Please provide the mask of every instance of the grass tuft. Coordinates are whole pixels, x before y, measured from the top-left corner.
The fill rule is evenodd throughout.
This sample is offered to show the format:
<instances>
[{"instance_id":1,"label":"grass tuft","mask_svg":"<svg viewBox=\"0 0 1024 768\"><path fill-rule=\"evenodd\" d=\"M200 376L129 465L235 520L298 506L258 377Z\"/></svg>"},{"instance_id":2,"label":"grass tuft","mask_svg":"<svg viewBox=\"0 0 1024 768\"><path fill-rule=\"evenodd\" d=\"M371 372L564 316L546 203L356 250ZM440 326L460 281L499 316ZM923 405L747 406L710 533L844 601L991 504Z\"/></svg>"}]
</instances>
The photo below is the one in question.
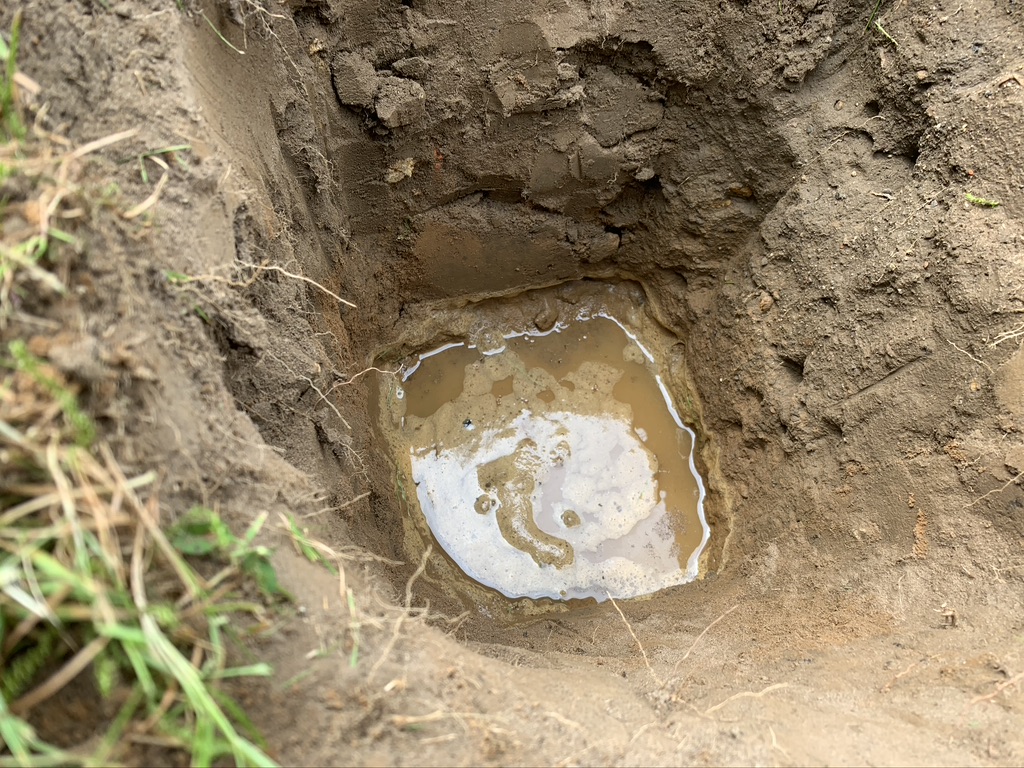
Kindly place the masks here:
<instances>
[{"instance_id":1,"label":"grass tuft","mask_svg":"<svg viewBox=\"0 0 1024 768\"><path fill-rule=\"evenodd\" d=\"M108 700L125 702L103 742L104 759L153 734L168 745L187 751L195 763L205 764L227 756L240 765L272 765L264 750L236 729L253 730L219 682L228 678L270 675L266 664L230 668L223 628L229 614L261 612L260 605L228 600L245 576L253 576L263 589L279 592L264 548L252 545L262 519L241 538L232 537L218 517L207 511L189 515L182 529L197 535L196 519L205 522L202 548L161 533L159 501L152 472L128 479L105 444L82 446L80 410L68 401L69 385L39 360L28 367L12 358L5 361L8 373L0 384L0 455L4 469L0 483L0 710L0 739L19 765L60 754L37 739L26 718L87 671L99 695ZM186 563L183 554L229 554L228 566L207 582Z\"/></svg>"},{"instance_id":2,"label":"grass tuft","mask_svg":"<svg viewBox=\"0 0 1024 768\"><path fill-rule=\"evenodd\" d=\"M271 553L266 547L254 545L254 541L266 521L267 512L261 513L241 538L235 536L227 525L215 511L202 507L193 507L169 530L169 538L176 549L183 554L213 559L227 564L228 568L220 573L226 576L238 572L249 576L267 598L291 597L279 584L276 573L270 561ZM224 578L220 574L211 581L218 584Z\"/></svg>"}]
</instances>

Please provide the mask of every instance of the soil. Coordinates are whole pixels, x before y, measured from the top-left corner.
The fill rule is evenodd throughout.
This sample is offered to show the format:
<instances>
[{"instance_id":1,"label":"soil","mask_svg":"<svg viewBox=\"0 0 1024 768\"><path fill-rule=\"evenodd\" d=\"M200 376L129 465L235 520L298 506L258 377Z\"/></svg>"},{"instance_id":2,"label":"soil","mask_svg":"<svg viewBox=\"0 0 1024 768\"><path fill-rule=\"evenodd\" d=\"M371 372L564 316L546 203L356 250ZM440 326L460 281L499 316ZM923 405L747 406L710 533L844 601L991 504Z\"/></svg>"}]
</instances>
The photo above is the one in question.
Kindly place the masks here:
<instances>
[{"instance_id":1,"label":"soil","mask_svg":"<svg viewBox=\"0 0 1024 768\"><path fill-rule=\"evenodd\" d=\"M269 630L249 640L248 653L275 665L275 677L239 690L276 758L287 764L862 764L1017 765L1024 761L1024 488L1024 258L1024 11L1015 0L854 3L843 0L555 0L465 4L434 0L236 0L178 5L168 0L26 2L20 68L39 85L40 126L80 144L130 128L137 134L90 156L87 180L96 193L79 255L69 266L69 301L37 309L51 325L14 327L82 385L87 405L127 469L162 468L161 507L166 521L202 502L242 528L259 513L291 513L343 558L342 580L296 555L283 534L267 532L284 585L298 597ZM496 616L451 595L440 554L409 547L391 459L374 430L371 396L388 367L432 337L439 317L473 317L475 303L577 279L632 281L643 288L643 312L674 336L675 391L691 390L713 547L700 580L643 599L584 605L506 601ZM166 172L160 202L138 219L116 215L146 199ZM140 155L187 143L165 171ZM5 4L0 24L7 31L15 8Z\"/></svg>"}]
</instances>

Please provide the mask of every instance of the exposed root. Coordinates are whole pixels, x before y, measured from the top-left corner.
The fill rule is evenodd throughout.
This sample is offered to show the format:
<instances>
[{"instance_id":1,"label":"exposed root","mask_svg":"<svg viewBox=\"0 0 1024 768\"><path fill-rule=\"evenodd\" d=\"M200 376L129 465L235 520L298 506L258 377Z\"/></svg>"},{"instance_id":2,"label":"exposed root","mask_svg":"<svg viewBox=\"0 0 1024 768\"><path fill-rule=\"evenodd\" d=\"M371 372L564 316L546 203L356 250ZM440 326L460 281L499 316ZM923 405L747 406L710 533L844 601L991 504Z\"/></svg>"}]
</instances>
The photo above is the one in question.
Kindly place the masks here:
<instances>
[{"instance_id":1,"label":"exposed root","mask_svg":"<svg viewBox=\"0 0 1024 768\"><path fill-rule=\"evenodd\" d=\"M581 724L566 717L555 711L544 711L543 715L554 720L559 723L569 728L583 732L586 730Z\"/></svg>"},{"instance_id":2,"label":"exposed root","mask_svg":"<svg viewBox=\"0 0 1024 768\"><path fill-rule=\"evenodd\" d=\"M294 377L298 380L305 382L321 398L314 404L313 408L321 401L325 402L331 409L347 430L351 431L351 426L347 420L343 417L339 410L329 398L330 391L325 394L313 381L310 377L297 373L283 360L278 356L268 351L268 356L279 363Z\"/></svg>"},{"instance_id":3,"label":"exposed root","mask_svg":"<svg viewBox=\"0 0 1024 768\"><path fill-rule=\"evenodd\" d=\"M991 490L967 505L967 508L972 507L990 496L998 494L1004 491L1012 485L1016 483L1022 478L1024 478L1024 471L1022 471L998 488Z\"/></svg>"},{"instance_id":4,"label":"exposed root","mask_svg":"<svg viewBox=\"0 0 1024 768\"><path fill-rule=\"evenodd\" d=\"M346 509L367 498L371 495L371 491L366 491L342 504L334 507L329 507L305 514L301 518L307 519L321 515L327 512L338 512Z\"/></svg>"},{"instance_id":5,"label":"exposed root","mask_svg":"<svg viewBox=\"0 0 1024 768\"><path fill-rule=\"evenodd\" d=\"M1002 332L995 337L989 345L991 349L1007 341L1018 339L1024 337L1024 324L1021 324L1007 331Z\"/></svg>"},{"instance_id":6,"label":"exposed root","mask_svg":"<svg viewBox=\"0 0 1024 768\"><path fill-rule=\"evenodd\" d=\"M728 609L724 613L714 620L700 633L680 660L676 664L673 669L673 674L677 671L679 666L687 659L700 641L708 632L712 628L720 621L739 607L738 604Z\"/></svg>"},{"instance_id":7,"label":"exposed root","mask_svg":"<svg viewBox=\"0 0 1024 768\"><path fill-rule=\"evenodd\" d=\"M745 691L732 695L718 704L706 709L702 715L708 716L712 713L722 708L733 701L744 698L759 698L773 691L788 687L790 683L777 683L767 687L759 692Z\"/></svg>"},{"instance_id":8,"label":"exposed root","mask_svg":"<svg viewBox=\"0 0 1024 768\"><path fill-rule=\"evenodd\" d=\"M345 385L350 384L369 372L377 372L382 374L394 376L400 373L402 369L388 370L371 366L362 370L351 376L344 382L339 382L339 384Z\"/></svg>"},{"instance_id":9,"label":"exposed root","mask_svg":"<svg viewBox=\"0 0 1024 768\"><path fill-rule=\"evenodd\" d=\"M372 680L386 660L397 642L404 619L412 613L412 592L415 581L424 573L429 558L432 552L432 546L428 546L423 555L419 565L406 584L406 590L404 610L396 619L391 636L386 644L379 657L370 670L367 676L367 681Z\"/></svg>"},{"instance_id":10,"label":"exposed root","mask_svg":"<svg viewBox=\"0 0 1024 768\"><path fill-rule=\"evenodd\" d=\"M1024 680L1024 672L1021 672L997 685L995 690L988 694L978 696L971 700L970 704L973 705L980 702L994 699L1007 689L1015 686Z\"/></svg>"},{"instance_id":11,"label":"exposed root","mask_svg":"<svg viewBox=\"0 0 1024 768\"><path fill-rule=\"evenodd\" d=\"M952 340L946 340L953 348L967 357L974 362L986 368L990 373L994 373L994 371L990 365L957 345Z\"/></svg>"},{"instance_id":12,"label":"exposed root","mask_svg":"<svg viewBox=\"0 0 1024 768\"><path fill-rule=\"evenodd\" d=\"M886 693L890 691L897 681L908 675L913 671L924 661L929 661L927 660L918 660L913 662L904 669L898 673L884 686L880 690L881 693Z\"/></svg>"},{"instance_id":13,"label":"exposed root","mask_svg":"<svg viewBox=\"0 0 1024 768\"><path fill-rule=\"evenodd\" d=\"M778 743L776 735L771 725L767 725L771 739L771 744L772 748L778 750L788 761L792 761L792 759L786 750L781 747Z\"/></svg>"},{"instance_id":14,"label":"exposed root","mask_svg":"<svg viewBox=\"0 0 1024 768\"><path fill-rule=\"evenodd\" d=\"M665 681L656 674L650 662L647 654L641 642L629 622L613 597L608 593L606 593L611 603L620 616L628 631L641 653L645 664L651 676L660 687L664 687Z\"/></svg>"},{"instance_id":15,"label":"exposed root","mask_svg":"<svg viewBox=\"0 0 1024 768\"><path fill-rule=\"evenodd\" d=\"M319 540L303 535L302 542L315 550L326 559L329 559L340 567L342 561L367 562L375 562L392 566L403 566L404 562L387 558L354 546L337 549L333 548ZM279 512L281 523L276 527L281 531L293 537L295 533L287 517ZM366 492L348 502L340 507L331 508L311 513L305 517L320 514L325 511L333 511L355 503L370 494Z\"/></svg>"},{"instance_id":16,"label":"exposed root","mask_svg":"<svg viewBox=\"0 0 1024 768\"><path fill-rule=\"evenodd\" d=\"M1013 688L1024 681L1024 672L1020 672L1006 680L996 685L995 689L989 693L976 696L965 705L961 713L961 720L965 717L969 709L978 704L987 701L993 701L1009 689Z\"/></svg>"},{"instance_id":17,"label":"exposed root","mask_svg":"<svg viewBox=\"0 0 1024 768\"><path fill-rule=\"evenodd\" d=\"M472 725L495 735L511 735L512 732L506 729L492 724L495 717L473 712L459 712L445 711L439 709L425 715L390 715L389 720L393 726L401 729L450 720L455 720L460 724L465 732L469 732ZM447 736L441 738L448 740Z\"/></svg>"},{"instance_id":18,"label":"exposed root","mask_svg":"<svg viewBox=\"0 0 1024 768\"><path fill-rule=\"evenodd\" d=\"M351 308L356 308L355 304L347 300L315 281L300 274L291 272L279 266L270 264L266 261L256 265L245 264L244 266L254 269L253 275L244 281L235 280L216 274L208 274L193 276L174 274L171 281L176 284L186 284L194 282L219 282L238 289L246 289L252 286L257 280L262 272L268 271L280 273L289 278L309 284L340 303Z\"/></svg>"},{"instance_id":19,"label":"exposed root","mask_svg":"<svg viewBox=\"0 0 1024 768\"><path fill-rule=\"evenodd\" d=\"M302 275L290 272L278 266L264 263L257 267L256 277L262 271L274 271L293 279L305 282L317 288L324 293L342 304L351 308L356 308L356 304L344 299L315 281Z\"/></svg>"}]
</instances>

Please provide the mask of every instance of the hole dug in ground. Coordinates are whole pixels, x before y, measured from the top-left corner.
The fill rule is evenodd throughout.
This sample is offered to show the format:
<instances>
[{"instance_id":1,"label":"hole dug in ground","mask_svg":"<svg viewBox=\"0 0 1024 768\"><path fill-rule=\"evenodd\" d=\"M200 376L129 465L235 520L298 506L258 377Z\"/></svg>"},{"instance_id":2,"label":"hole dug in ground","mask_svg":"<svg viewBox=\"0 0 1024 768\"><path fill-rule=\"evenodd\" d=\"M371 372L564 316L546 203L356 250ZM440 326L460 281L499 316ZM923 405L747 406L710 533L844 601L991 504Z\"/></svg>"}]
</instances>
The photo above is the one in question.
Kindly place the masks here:
<instances>
[{"instance_id":1,"label":"hole dug in ground","mask_svg":"<svg viewBox=\"0 0 1024 768\"><path fill-rule=\"evenodd\" d=\"M294 615L251 643L276 674L241 697L284 763L574 764L811 763L1020 764L1021 696L1024 377L1019 327L1024 285L1019 249L1022 90L1009 68L1023 43L1016 11L988 2L962 10L897 2L874 10L854 3L675 3L456 6L448 3L219 3L105 13L43 0L23 39L59 36L76 55L55 58L28 44L24 69L42 88L77 146L124 129L127 114L144 126L139 153L188 139L193 165L170 165L154 228L118 232L82 266L101 288L84 290L96 344L126 319L161 344L134 346L152 371L138 423L123 430L123 455L166 468L166 505L214 505L242 531L260 511L289 512L340 557L339 575L305 561L282 539L275 563L297 602ZM440 520L458 484L463 524L431 534L408 503L432 446L476 456L428 494ZM591 504L618 504L624 529L633 510L663 503L667 515L614 555ZM459 371L446 393L415 389L449 359ZM702 496L704 516L672 516L670 498ZM466 557L507 544L514 567ZM611 334L587 360L583 337L602 325ZM685 482L649 481L680 459ZM597 440L612 463L597 471L587 452ZM530 581L543 566L575 576L549 582ZM586 483L572 484L568 470L577 458ZM100 110L112 93L138 96Z\"/></svg>"}]
</instances>

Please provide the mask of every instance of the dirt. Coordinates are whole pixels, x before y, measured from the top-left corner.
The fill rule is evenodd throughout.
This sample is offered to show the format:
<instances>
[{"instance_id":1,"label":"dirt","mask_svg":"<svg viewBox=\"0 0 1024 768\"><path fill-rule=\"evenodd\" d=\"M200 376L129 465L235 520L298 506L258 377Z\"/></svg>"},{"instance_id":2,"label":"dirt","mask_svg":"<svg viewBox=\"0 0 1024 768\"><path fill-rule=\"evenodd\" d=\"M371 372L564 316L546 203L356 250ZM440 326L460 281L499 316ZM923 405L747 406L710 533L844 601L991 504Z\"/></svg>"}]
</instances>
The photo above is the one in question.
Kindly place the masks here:
<instances>
[{"instance_id":1,"label":"dirt","mask_svg":"<svg viewBox=\"0 0 1024 768\"><path fill-rule=\"evenodd\" d=\"M80 144L133 127L138 134L91 156L88 180L95 192L87 223L68 222L84 246L68 267L70 299L34 309L46 322L15 327L83 386L86 404L127 468L160 467L162 511L168 521L197 502L216 507L240 529L260 512L295 514L343 558L343 581L294 554L284 536L269 537L284 584L298 599L246 651L275 665L275 677L240 691L276 758L290 764L1021 764L1024 648L1024 438L1024 261L1021 256L1024 203L1024 12L1014 0L854 3L837 0L623 0L489 3L237 0L201 3L28 1L20 68L39 85L40 126ZM675 388L692 387L714 554L699 581L614 605L549 603L540 614L506 600L504 614L489 617L444 590L451 570L406 548L392 462L373 429L370 405L379 371L426 340L434 317L473 316L473 303L581 278L639 283L646 315L674 335ZM117 215L147 198L166 172L159 203L138 219ZM187 143L165 170L139 155Z\"/></svg>"}]
</instances>

